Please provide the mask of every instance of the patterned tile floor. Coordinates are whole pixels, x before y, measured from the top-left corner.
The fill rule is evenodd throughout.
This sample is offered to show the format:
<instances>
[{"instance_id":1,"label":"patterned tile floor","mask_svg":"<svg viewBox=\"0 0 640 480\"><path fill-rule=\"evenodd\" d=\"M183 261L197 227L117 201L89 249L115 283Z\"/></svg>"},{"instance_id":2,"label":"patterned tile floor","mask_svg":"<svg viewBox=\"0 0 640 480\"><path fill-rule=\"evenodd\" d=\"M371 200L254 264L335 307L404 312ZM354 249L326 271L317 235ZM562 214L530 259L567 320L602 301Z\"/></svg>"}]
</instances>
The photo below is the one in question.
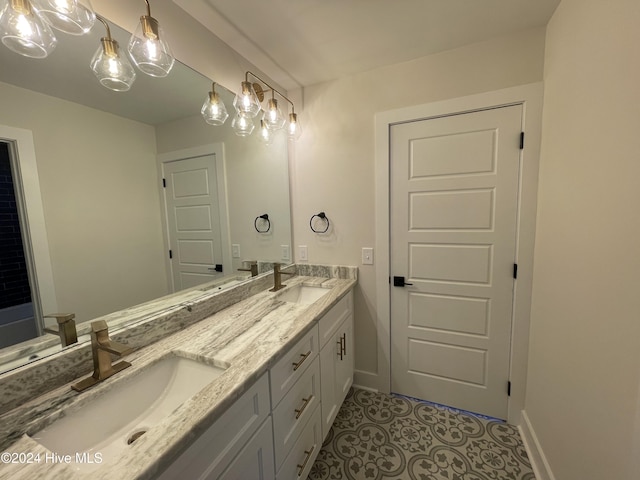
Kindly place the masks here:
<instances>
[{"instance_id":1,"label":"patterned tile floor","mask_svg":"<svg viewBox=\"0 0 640 480\"><path fill-rule=\"evenodd\" d=\"M536 480L517 429L500 421L487 420L456 410L399 396L376 393L359 389L351 389L326 439L307 480L345 479L361 480Z\"/></svg>"}]
</instances>

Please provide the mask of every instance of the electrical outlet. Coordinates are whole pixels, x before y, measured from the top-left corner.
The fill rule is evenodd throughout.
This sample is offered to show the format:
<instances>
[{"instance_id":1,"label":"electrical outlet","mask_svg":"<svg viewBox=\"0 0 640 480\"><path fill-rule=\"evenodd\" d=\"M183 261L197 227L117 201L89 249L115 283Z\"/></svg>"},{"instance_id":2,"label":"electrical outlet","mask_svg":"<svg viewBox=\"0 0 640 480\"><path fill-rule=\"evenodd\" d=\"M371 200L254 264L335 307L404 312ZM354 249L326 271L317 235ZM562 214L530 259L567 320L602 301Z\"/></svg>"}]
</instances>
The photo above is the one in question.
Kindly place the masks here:
<instances>
[{"instance_id":1,"label":"electrical outlet","mask_svg":"<svg viewBox=\"0 0 640 480\"><path fill-rule=\"evenodd\" d=\"M232 257L235 258L240 258L240 245L238 244L232 244Z\"/></svg>"},{"instance_id":2,"label":"electrical outlet","mask_svg":"<svg viewBox=\"0 0 640 480\"><path fill-rule=\"evenodd\" d=\"M365 265L373 265L374 261L374 255L373 248L362 248L362 264Z\"/></svg>"},{"instance_id":3,"label":"electrical outlet","mask_svg":"<svg viewBox=\"0 0 640 480\"><path fill-rule=\"evenodd\" d=\"M282 260L286 260L289 261L291 256L290 253L290 246L288 245L281 245L281 256Z\"/></svg>"},{"instance_id":4,"label":"electrical outlet","mask_svg":"<svg viewBox=\"0 0 640 480\"><path fill-rule=\"evenodd\" d=\"M308 261L308 250L306 245L299 245L298 250L298 261L304 262Z\"/></svg>"}]
</instances>

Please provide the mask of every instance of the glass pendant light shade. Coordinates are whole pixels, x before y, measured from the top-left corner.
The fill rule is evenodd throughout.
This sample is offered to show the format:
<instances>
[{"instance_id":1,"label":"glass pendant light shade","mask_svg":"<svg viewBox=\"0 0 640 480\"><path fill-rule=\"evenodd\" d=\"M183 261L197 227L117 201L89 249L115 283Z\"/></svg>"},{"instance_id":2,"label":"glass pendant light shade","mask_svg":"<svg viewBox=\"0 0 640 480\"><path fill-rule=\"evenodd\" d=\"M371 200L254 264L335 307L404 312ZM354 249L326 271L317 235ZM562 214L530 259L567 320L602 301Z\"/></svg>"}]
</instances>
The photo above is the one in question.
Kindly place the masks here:
<instances>
[{"instance_id":1,"label":"glass pendant light shade","mask_svg":"<svg viewBox=\"0 0 640 480\"><path fill-rule=\"evenodd\" d=\"M257 116L261 109L260 101L251 83L247 81L242 81L241 93L236 95L233 103L235 108L239 114L253 118Z\"/></svg>"},{"instance_id":2,"label":"glass pendant light shade","mask_svg":"<svg viewBox=\"0 0 640 480\"><path fill-rule=\"evenodd\" d=\"M302 134L302 129L297 117L297 113L289 113L289 121L287 129L289 137L295 140L298 140Z\"/></svg>"},{"instance_id":3,"label":"glass pendant light shade","mask_svg":"<svg viewBox=\"0 0 640 480\"><path fill-rule=\"evenodd\" d=\"M255 127L252 118L241 114L237 113L232 122L232 127L236 135L243 137L250 135L253 131Z\"/></svg>"},{"instance_id":4,"label":"glass pendant light shade","mask_svg":"<svg viewBox=\"0 0 640 480\"><path fill-rule=\"evenodd\" d=\"M90 66L92 70L102 85L114 91L128 91L136 78L135 70L125 55L120 55L118 42L109 38L101 38L101 45L95 53L91 61Z\"/></svg>"},{"instance_id":5,"label":"glass pendant light shade","mask_svg":"<svg viewBox=\"0 0 640 480\"><path fill-rule=\"evenodd\" d=\"M281 110L278 106L277 99L273 98L268 101L268 106L264 116L264 120L268 128L274 130L278 130L284 127L285 122L285 118Z\"/></svg>"},{"instance_id":6,"label":"glass pendant light shade","mask_svg":"<svg viewBox=\"0 0 640 480\"><path fill-rule=\"evenodd\" d=\"M148 15L141 17L140 21L128 44L128 51L135 65L144 73L154 77L164 77L168 75L172 68L175 62L169 46L166 40L166 36L156 19Z\"/></svg>"},{"instance_id":7,"label":"glass pendant light shade","mask_svg":"<svg viewBox=\"0 0 640 480\"><path fill-rule=\"evenodd\" d=\"M38 9L39 13L49 25L65 33L76 35L82 35L90 31L94 24L96 19L95 14L89 0L31 0Z\"/></svg>"},{"instance_id":8,"label":"glass pendant light shade","mask_svg":"<svg viewBox=\"0 0 640 480\"><path fill-rule=\"evenodd\" d=\"M201 113L206 122L209 124L217 126L223 125L229 116L223 101L215 91L211 91L205 100L201 109Z\"/></svg>"},{"instance_id":9,"label":"glass pendant light shade","mask_svg":"<svg viewBox=\"0 0 640 480\"><path fill-rule=\"evenodd\" d=\"M272 145L274 138L274 133L267 125L266 121L262 118L260 129L260 141L266 145Z\"/></svg>"},{"instance_id":10,"label":"glass pendant light shade","mask_svg":"<svg viewBox=\"0 0 640 480\"><path fill-rule=\"evenodd\" d=\"M0 38L6 47L21 55L34 58L45 58L54 50L57 41L51 29L39 15L37 9L27 0L6 0L0 14Z\"/></svg>"}]
</instances>

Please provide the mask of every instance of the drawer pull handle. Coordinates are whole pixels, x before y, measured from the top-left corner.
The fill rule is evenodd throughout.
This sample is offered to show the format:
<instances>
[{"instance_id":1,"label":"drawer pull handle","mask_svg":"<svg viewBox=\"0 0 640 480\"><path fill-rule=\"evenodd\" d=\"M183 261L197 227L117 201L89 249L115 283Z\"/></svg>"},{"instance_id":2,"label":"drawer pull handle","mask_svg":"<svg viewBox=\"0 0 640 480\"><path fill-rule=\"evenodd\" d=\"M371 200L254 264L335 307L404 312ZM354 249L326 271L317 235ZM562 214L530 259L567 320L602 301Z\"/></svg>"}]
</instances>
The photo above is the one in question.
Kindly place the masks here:
<instances>
[{"instance_id":1,"label":"drawer pull handle","mask_svg":"<svg viewBox=\"0 0 640 480\"><path fill-rule=\"evenodd\" d=\"M313 445L309 451L304 450L306 451L303 452L307 455L302 465L298 464L297 466L299 470L298 471L298 476L300 476L305 469L308 462L314 450L314 446Z\"/></svg>"},{"instance_id":2,"label":"drawer pull handle","mask_svg":"<svg viewBox=\"0 0 640 480\"><path fill-rule=\"evenodd\" d=\"M299 419L311 400L313 399L313 395L311 395L307 398L302 397L304 402L301 408L293 410L296 414L295 419Z\"/></svg>"},{"instance_id":3,"label":"drawer pull handle","mask_svg":"<svg viewBox=\"0 0 640 480\"><path fill-rule=\"evenodd\" d=\"M311 354L311 350L305 354L301 354L299 355L303 358L297 363L292 363L293 367L293 371L296 371L310 355Z\"/></svg>"},{"instance_id":4,"label":"drawer pull handle","mask_svg":"<svg viewBox=\"0 0 640 480\"><path fill-rule=\"evenodd\" d=\"M342 351L343 355L347 355L346 346L346 331L342 336Z\"/></svg>"}]
</instances>

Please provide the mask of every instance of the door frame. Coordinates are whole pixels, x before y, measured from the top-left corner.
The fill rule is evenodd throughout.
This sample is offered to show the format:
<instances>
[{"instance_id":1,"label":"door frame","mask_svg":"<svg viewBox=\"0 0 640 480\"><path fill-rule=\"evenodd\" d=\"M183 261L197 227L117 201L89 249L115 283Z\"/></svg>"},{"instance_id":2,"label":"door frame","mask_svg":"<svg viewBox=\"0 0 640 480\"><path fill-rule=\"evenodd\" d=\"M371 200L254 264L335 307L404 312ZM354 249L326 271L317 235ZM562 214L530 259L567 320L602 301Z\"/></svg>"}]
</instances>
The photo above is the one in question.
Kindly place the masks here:
<instances>
[{"instance_id":1,"label":"door frame","mask_svg":"<svg viewBox=\"0 0 640 480\"><path fill-rule=\"evenodd\" d=\"M165 263L167 275L167 286L169 292L175 292L173 278L172 265L168 253L170 246L169 228L165 196L166 190L161 183L164 176L164 164L175 161L210 155L214 155L216 159L216 168L218 204L221 234L223 269L223 275L227 275L232 267L231 246L226 179L226 168L223 142L211 144L158 154L157 159L158 173L160 181L159 189L161 208L161 216L165 250Z\"/></svg>"},{"instance_id":2,"label":"door frame","mask_svg":"<svg viewBox=\"0 0 640 480\"><path fill-rule=\"evenodd\" d=\"M57 299L55 289L52 266L37 165L37 160L32 130L0 125L0 141L7 143L9 147L9 153L18 210L27 270L29 278L36 326L39 336L44 334L44 312L58 312Z\"/></svg>"},{"instance_id":3,"label":"door frame","mask_svg":"<svg viewBox=\"0 0 640 480\"><path fill-rule=\"evenodd\" d=\"M514 284L510 365L511 394L508 400L508 422L519 426L525 401L534 251L539 161L540 155L543 85L539 82L500 90L377 113L375 117L375 186L376 246L378 260L375 267L376 285L376 300L378 343L377 347L378 361L378 374L359 373L357 384L375 386L379 391L389 393L391 384L390 291L390 186L390 127L396 124L519 104L523 106L522 128L525 133L525 145L520 155L519 196L516 241L516 258L519 266L517 279Z\"/></svg>"}]
</instances>

